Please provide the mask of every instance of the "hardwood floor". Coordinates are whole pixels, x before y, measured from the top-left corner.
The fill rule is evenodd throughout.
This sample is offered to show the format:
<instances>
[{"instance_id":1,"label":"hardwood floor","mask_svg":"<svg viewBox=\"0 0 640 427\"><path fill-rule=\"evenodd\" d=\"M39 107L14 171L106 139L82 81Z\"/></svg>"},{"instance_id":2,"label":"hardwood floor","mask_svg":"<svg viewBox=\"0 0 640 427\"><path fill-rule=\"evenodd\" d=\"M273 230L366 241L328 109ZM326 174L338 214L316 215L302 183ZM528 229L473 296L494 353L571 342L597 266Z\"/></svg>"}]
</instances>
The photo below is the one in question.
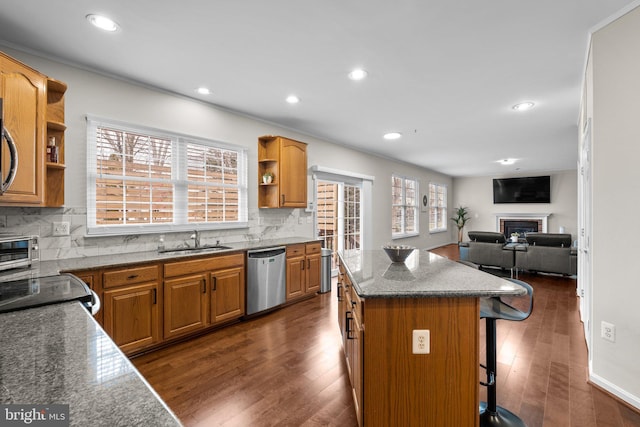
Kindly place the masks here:
<instances>
[{"instance_id":1,"label":"hardwood floor","mask_svg":"<svg viewBox=\"0 0 640 427\"><path fill-rule=\"evenodd\" d=\"M169 348L138 357L132 360L142 374L186 426L357 426L337 325L334 283L332 292ZM587 358L575 289L575 280L563 277L523 274L519 277L535 288L535 302L533 315L524 322L498 322L498 403L516 413L531 427L640 427L640 415L586 382ZM457 245L451 245L433 251L457 260ZM481 359L484 359L484 322L481 322ZM485 396L484 388L480 386L481 398Z\"/></svg>"}]
</instances>

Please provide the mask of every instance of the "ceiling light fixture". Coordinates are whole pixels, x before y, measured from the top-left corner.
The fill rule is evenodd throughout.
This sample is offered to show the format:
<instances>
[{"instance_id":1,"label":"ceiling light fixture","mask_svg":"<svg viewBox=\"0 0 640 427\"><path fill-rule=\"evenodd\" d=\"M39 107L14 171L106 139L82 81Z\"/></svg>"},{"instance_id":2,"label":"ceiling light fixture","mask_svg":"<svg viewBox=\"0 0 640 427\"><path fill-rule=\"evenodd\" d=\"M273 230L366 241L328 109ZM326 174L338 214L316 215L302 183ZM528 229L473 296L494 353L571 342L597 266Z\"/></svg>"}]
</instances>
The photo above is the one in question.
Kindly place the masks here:
<instances>
[{"instance_id":1,"label":"ceiling light fixture","mask_svg":"<svg viewBox=\"0 0 640 427\"><path fill-rule=\"evenodd\" d=\"M518 111L526 111L532 109L535 105L535 103L528 101L529 102L524 102L517 104L512 107L513 110Z\"/></svg>"},{"instance_id":2,"label":"ceiling light fixture","mask_svg":"<svg viewBox=\"0 0 640 427\"><path fill-rule=\"evenodd\" d=\"M356 81L361 80L367 77L368 74L366 70L361 69L353 69L348 75L349 78Z\"/></svg>"},{"instance_id":3,"label":"ceiling light fixture","mask_svg":"<svg viewBox=\"0 0 640 427\"><path fill-rule=\"evenodd\" d=\"M402 134L399 132L389 132L391 133L387 133L382 137L387 140L395 140L401 138Z\"/></svg>"},{"instance_id":4,"label":"ceiling light fixture","mask_svg":"<svg viewBox=\"0 0 640 427\"><path fill-rule=\"evenodd\" d=\"M290 95L286 98L286 102L290 103L291 104L295 104L300 102L300 98L298 96L294 95Z\"/></svg>"},{"instance_id":5,"label":"ceiling light fixture","mask_svg":"<svg viewBox=\"0 0 640 427\"><path fill-rule=\"evenodd\" d=\"M503 159L496 161L499 163L503 165L510 165L514 164L517 160L518 159L512 159L508 158L510 159Z\"/></svg>"},{"instance_id":6,"label":"ceiling light fixture","mask_svg":"<svg viewBox=\"0 0 640 427\"><path fill-rule=\"evenodd\" d=\"M114 21L107 17L100 15L94 14L90 14L85 17L91 24L105 31L111 32L115 32L119 27Z\"/></svg>"},{"instance_id":7,"label":"ceiling light fixture","mask_svg":"<svg viewBox=\"0 0 640 427\"><path fill-rule=\"evenodd\" d=\"M211 94L211 90L205 87L200 87L196 89L196 91L197 93L203 95L207 95Z\"/></svg>"}]
</instances>

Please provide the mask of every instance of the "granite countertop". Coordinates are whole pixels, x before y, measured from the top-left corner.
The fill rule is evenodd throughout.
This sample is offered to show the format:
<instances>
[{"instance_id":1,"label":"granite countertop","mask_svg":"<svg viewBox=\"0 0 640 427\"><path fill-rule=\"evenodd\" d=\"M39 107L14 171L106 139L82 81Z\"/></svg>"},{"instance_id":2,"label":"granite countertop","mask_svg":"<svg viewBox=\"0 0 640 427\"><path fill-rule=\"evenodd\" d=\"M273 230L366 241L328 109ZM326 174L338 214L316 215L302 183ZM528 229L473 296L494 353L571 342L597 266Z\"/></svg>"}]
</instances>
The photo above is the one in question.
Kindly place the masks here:
<instances>
[{"instance_id":1,"label":"granite countertop","mask_svg":"<svg viewBox=\"0 0 640 427\"><path fill-rule=\"evenodd\" d=\"M69 302L31 309L0 314L0 404L48 405L55 404L69 405L70 426L129 426L142 425L165 426L181 426L180 422L81 304L77 302Z\"/></svg>"},{"instance_id":2,"label":"granite countertop","mask_svg":"<svg viewBox=\"0 0 640 427\"><path fill-rule=\"evenodd\" d=\"M56 275L61 272L100 268L125 266L147 262L164 261L174 259L183 259L192 257L213 256L258 249L317 241L317 238L291 237L287 238L235 243L223 243L231 249L196 252L170 252L160 253L156 250L144 252L120 253L98 256L92 256L45 261L40 261L33 264L31 268L18 270L12 270L0 273L0 281L6 281L22 279L32 277L39 277Z\"/></svg>"},{"instance_id":3,"label":"granite countertop","mask_svg":"<svg viewBox=\"0 0 640 427\"><path fill-rule=\"evenodd\" d=\"M392 263L383 250L362 250L339 253L358 295L364 298L405 298L428 297L482 297L516 295L526 295L526 289L509 281L440 256L425 250L416 249L404 263Z\"/></svg>"}]
</instances>

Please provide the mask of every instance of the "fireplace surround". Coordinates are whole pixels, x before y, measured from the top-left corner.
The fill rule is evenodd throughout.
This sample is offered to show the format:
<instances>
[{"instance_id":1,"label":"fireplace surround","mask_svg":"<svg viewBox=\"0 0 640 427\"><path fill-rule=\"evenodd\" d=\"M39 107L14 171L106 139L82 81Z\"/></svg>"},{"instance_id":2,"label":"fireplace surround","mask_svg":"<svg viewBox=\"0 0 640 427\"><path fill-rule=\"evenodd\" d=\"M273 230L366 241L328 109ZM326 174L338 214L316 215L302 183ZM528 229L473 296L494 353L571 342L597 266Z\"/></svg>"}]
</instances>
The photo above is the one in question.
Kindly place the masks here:
<instances>
[{"instance_id":1,"label":"fireplace surround","mask_svg":"<svg viewBox=\"0 0 640 427\"><path fill-rule=\"evenodd\" d=\"M496 214L496 230L504 235L508 239L510 238L512 233L516 232L523 238L525 232L539 232L546 233L547 229L548 217L552 214L546 213L521 213L515 214L504 213L500 214Z\"/></svg>"}]
</instances>

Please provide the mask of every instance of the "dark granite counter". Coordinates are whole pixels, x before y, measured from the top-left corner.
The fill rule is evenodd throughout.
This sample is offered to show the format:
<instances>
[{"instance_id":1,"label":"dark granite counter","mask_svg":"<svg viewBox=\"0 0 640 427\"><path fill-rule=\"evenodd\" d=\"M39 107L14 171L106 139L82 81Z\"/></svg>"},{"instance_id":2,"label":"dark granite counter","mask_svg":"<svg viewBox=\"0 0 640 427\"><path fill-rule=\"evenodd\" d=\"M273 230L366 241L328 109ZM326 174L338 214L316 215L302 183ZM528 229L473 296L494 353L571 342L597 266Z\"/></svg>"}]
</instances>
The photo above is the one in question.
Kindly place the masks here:
<instances>
[{"instance_id":1,"label":"dark granite counter","mask_svg":"<svg viewBox=\"0 0 640 427\"><path fill-rule=\"evenodd\" d=\"M177 426L181 424L129 361L80 303L72 302L7 313L0 315L0 404L69 404L70 426Z\"/></svg>"},{"instance_id":2,"label":"dark granite counter","mask_svg":"<svg viewBox=\"0 0 640 427\"><path fill-rule=\"evenodd\" d=\"M0 273L0 281L7 281L33 277L40 277L60 274L60 272L108 267L117 267L147 262L162 261L173 259L183 259L193 257L212 256L235 252L310 242L317 240L312 238L293 237L289 238L255 241L256 242L223 243L231 249L191 252L172 252L160 253L156 250L144 252L120 253L98 256L93 256L36 262L30 269L14 270Z\"/></svg>"},{"instance_id":3,"label":"dark granite counter","mask_svg":"<svg viewBox=\"0 0 640 427\"><path fill-rule=\"evenodd\" d=\"M383 250L341 252L339 255L345 266L358 295L364 298L405 298L428 297L484 297L508 295L524 295L527 291L522 287L506 280L450 260L425 250L416 249L404 263L392 263Z\"/></svg>"}]
</instances>

